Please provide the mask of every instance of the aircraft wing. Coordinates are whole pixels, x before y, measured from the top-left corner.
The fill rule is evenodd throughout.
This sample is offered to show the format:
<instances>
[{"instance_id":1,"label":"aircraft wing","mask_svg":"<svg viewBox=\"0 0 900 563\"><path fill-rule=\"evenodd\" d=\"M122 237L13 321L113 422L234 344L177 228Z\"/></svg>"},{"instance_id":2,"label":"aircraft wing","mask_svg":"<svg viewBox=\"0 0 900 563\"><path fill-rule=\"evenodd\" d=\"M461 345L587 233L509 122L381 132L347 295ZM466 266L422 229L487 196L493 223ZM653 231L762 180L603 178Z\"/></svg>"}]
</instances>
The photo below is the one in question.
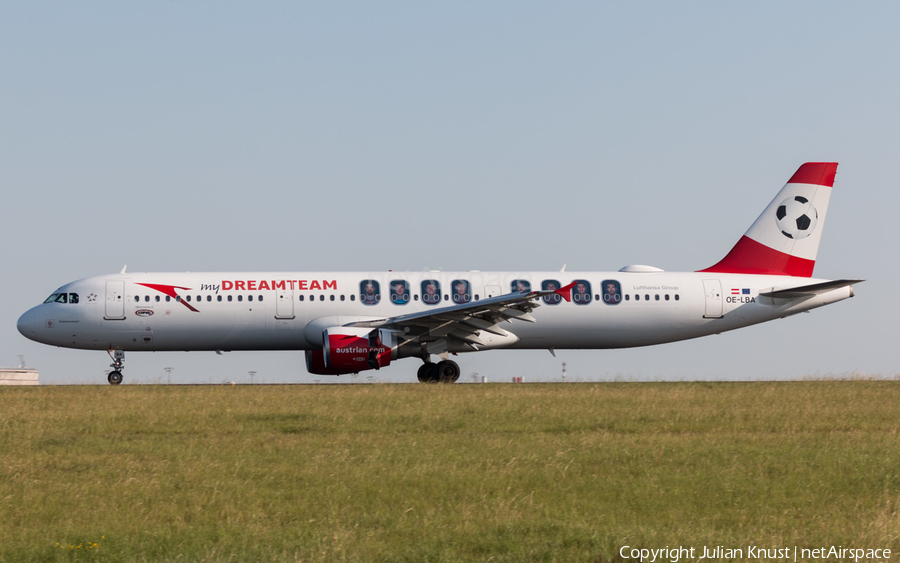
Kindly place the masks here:
<instances>
[{"instance_id":1,"label":"aircraft wing","mask_svg":"<svg viewBox=\"0 0 900 563\"><path fill-rule=\"evenodd\" d=\"M789 288L781 289L773 289L760 292L759 295L765 297L787 299L794 299L812 296L855 284L860 283L865 280L852 280L844 279Z\"/></svg>"},{"instance_id":2,"label":"aircraft wing","mask_svg":"<svg viewBox=\"0 0 900 563\"><path fill-rule=\"evenodd\" d=\"M406 343L424 343L429 353L440 354L453 349L473 351L512 344L519 338L499 326L503 322L509 323L513 320L537 322L530 313L540 305L540 298L548 295L557 294L567 301L571 299L571 290L575 282L557 290L546 290L510 293L464 304L445 307L382 319L352 323L344 326L385 329L398 331Z\"/></svg>"}]
</instances>

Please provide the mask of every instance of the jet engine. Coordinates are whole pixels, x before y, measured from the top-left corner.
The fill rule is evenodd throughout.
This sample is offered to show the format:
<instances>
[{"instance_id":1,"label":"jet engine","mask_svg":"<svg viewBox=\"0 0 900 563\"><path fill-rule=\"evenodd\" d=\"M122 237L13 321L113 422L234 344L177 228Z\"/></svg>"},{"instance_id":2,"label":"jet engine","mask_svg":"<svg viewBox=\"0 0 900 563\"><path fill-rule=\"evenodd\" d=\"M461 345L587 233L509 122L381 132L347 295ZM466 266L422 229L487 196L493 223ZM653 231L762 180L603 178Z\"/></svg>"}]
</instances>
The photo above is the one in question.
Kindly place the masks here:
<instances>
[{"instance_id":1,"label":"jet engine","mask_svg":"<svg viewBox=\"0 0 900 563\"><path fill-rule=\"evenodd\" d=\"M392 359L396 359L396 334L391 330L350 327L331 327L323 330L323 350L307 350L306 355L307 369L310 373L320 375L338 375L358 372L388 366Z\"/></svg>"}]
</instances>

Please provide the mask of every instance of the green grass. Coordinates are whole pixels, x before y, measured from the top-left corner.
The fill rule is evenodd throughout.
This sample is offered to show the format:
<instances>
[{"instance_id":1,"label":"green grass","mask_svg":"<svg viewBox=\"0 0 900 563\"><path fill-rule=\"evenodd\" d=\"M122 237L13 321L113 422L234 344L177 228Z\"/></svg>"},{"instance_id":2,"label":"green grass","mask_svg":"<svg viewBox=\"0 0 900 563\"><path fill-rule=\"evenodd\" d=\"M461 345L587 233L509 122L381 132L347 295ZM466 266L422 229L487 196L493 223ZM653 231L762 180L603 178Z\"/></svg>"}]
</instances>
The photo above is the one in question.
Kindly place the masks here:
<instances>
[{"instance_id":1,"label":"green grass","mask_svg":"<svg viewBox=\"0 0 900 563\"><path fill-rule=\"evenodd\" d=\"M0 561L614 561L621 546L817 547L835 545L900 550L900 383L892 381L811 381L768 383L644 383L491 385L219 386L181 387L134 386L0 388Z\"/></svg>"}]
</instances>

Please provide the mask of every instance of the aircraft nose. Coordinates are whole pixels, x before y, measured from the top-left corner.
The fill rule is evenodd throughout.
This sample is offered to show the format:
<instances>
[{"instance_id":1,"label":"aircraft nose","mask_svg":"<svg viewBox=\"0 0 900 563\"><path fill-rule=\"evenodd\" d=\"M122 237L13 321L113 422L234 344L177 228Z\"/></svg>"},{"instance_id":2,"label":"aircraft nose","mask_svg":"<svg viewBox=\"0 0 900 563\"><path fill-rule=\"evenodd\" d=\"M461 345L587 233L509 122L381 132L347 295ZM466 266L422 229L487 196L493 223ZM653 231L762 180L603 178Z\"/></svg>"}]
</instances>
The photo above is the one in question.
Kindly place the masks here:
<instances>
[{"instance_id":1,"label":"aircraft nose","mask_svg":"<svg viewBox=\"0 0 900 563\"><path fill-rule=\"evenodd\" d=\"M17 328L20 333L27 338L34 340L36 335L34 330L36 313L33 308L32 308L20 316L17 323Z\"/></svg>"}]
</instances>

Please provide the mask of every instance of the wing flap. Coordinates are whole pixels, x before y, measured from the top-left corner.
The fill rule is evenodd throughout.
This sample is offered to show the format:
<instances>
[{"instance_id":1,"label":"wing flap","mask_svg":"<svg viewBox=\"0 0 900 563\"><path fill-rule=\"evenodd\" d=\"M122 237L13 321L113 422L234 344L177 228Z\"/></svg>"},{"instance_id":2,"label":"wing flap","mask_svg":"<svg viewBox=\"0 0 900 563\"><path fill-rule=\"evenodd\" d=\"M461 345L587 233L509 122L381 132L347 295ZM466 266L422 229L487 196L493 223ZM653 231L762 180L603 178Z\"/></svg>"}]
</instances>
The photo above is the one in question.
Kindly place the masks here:
<instances>
[{"instance_id":1,"label":"wing flap","mask_svg":"<svg viewBox=\"0 0 900 563\"><path fill-rule=\"evenodd\" d=\"M540 305L539 298L556 293L569 301L574 283L557 290L546 290L511 293L464 304L437 308L394 317L350 323L348 326L394 330L403 335L404 344L422 345L428 354L441 354L456 346L462 346L465 350L472 351L489 347L502 347L513 343L519 339L512 333L497 326L501 322L523 321L533 323L537 321L530 313Z\"/></svg>"}]
</instances>

